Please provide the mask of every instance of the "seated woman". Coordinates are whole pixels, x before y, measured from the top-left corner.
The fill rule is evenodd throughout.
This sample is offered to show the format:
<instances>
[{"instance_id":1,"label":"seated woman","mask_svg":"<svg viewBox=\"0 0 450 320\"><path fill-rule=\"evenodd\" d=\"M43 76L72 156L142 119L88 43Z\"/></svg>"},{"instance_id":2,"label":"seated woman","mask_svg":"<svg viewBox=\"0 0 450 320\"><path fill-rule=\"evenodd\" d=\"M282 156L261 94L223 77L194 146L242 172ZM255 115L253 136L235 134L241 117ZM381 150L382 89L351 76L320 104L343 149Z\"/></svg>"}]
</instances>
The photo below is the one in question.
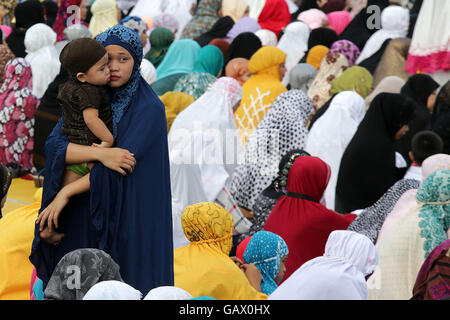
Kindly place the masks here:
<instances>
[{"instance_id":1,"label":"seated woman","mask_svg":"<svg viewBox=\"0 0 450 320\"><path fill-rule=\"evenodd\" d=\"M262 275L261 290L265 294L269 295L276 289L279 282L284 278L285 266L284 264L288 256L289 250L284 240L279 236L271 232L265 231L259 231L253 235L248 243L244 253L243 258L246 263L254 263Z\"/></svg>"},{"instance_id":2,"label":"seated woman","mask_svg":"<svg viewBox=\"0 0 450 320\"><path fill-rule=\"evenodd\" d=\"M433 249L448 239L447 231L450 226L450 212L448 208L450 201L449 187L450 183L450 170L438 170L431 174L418 189L416 197L417 202L395 225L377 244L377 248L379 256L379 266L370 279L369 294L369 300L387 299L392 300L406 300L412 297L416 279L422 265Z\"/></svg>"},{"instance_id":3,"label":"seated woman","mask_svg":"<svg viewBox=\"0 0 450 320\"><path fill-rule=\"evenodd\" d=\"M60 214L57 232L66 235L59 245L50 245L41 240L39 230L41 226L37 225L30 259L37 269L37 275L43 282L45 288L57 264L66 253L81 248L95 248L107 252L121 266L121 275L126 282L144 292L161 285L173 285L173 259L169 161L167 139L167 127L164 106L140 74L139 69L143 54L141 42L136 32L123 26L117 25L96 37L107 50L109 56L111 105L113 110L113 131L115 142L115 148L102 148L72 144L61 131L62 119L55 127L46 144L46 168L49 168L45 176L43 198L41 210L45 209L57 194L63 194L63 209ZM76 181L81 183L81 194L64 193L60 188L66 164L100 161L87 175ZM136 167L136 158L140 162ZM143 189L146 196L141 195Z\"/></svg>"},{"instance_id":4,"label":"seated woman","mask_svg":"<svg viewBox=\"0 0 450 320\"><path fill-rule=\"evenodd\" d=\"M280 83L286 71L284 64L287 55L280 49L271 46L259 49L250 59L248 67L253 76L243 85L243 97L241 103L235 112L236 124L240 133L241 141L244 146L247 141L249 136L254 130L280 94L288 90Z\"/></svg>"},{"instance_id":5,"label":"seated woman","mask_svg":"<svg viewBox=\"0 0 450 320\"><path fill-rule=\"evenodd\" d=\"M282 285L269 296L269 300L367 300L368 289L367 288L366 277L372 273L377 265L378 259L377 252L372 242L366 236L350 231L343 231L339 230L331 233L327 240L323 255L308 261L295 271L290 278L285 281Z\"/></svg>"},{"instance_id":6,"label":"seated woman","mask_svg":"<svg viewBox=\"0 0 450 320\"><path fill-rule=\"evenodd\" d=\"M394 148L394 141L402 136L408 128L408 124L414 118L414 106L411 100L399 94L381 93L375 98L353 137L342 156L336 187L335 204L336 211L346 213L371 206L394 184L403 177L406 172L407 166L405 160L397 155Z\"/></svg>"},{"instance_id":7,"label":"seated woman","mask_svg":"<svg viewBox=\"0 0 450 320\"><path fill-rule=\"evenodd\" d=\"M268 296L261 292L261 275L254 264L242 264L238 266L229 256L232 245L233 218L224 208L217 204L204 202L188 206L184 211L181 219L184 232L191 244L174 250L174 262L175 286L188 291L193 297L207 296L220 300L265 300Z\"/></svg>"},{"instance_id":8,"label":"seated woman","mask_svg":"<svg viewBox=\"0 0 450 320\"><path fill-rule=\"evenodd\" d=\"M96 284L103 281L115 280L123 282L120 272L120 266L112 259L110 255L101 250L84 248L72 251L65 255L58 263L54 271L44 292L44 299L49 300L82 300L86 293ZM77 280L79 285L76 285Z\"/></svg>"},{"instance_id":9,"label":"seated woman","mask_svg":"<svg viewBox=\"0 0 450 320\"><path fill-rule=\"evenodd\" d=\"M199 44L193 40L187 39L181 39L173 42L170 46L162 61L157 68L157 80L153 83L152 88L158 96L163 96L166 92L173 91L176 84L179 79L192 71L197 56L201 48Z\"/></svg>"},{"instance_id":10,"label":"seated woman","mask_svg":"<svg viewBox=\"0 0 450 320\"><path fill-rule=\"evenodd\" d=\"M357 217L353 214L341 215L326 208L321 202L330 177L330 167L319 158L311 156L299 156L293 160L288 162L283 171L284 175L281 179L280 184L286 193L278 201L266 221L264 229L279 235L285 240L289 248L289 256L286 262L286 270L283 281L290 277L293 272L306 262L323 254L328 237L333 230L346 230L349 224Z\"/></svg>"},{"instance_id":11,"label":"seated woman","mask_svg":"<svg viewBox=\"0 0 450 320\"><path fill-rule=\"evenodd\" d=\"M207 45L200 50L194 64L192 71L186 75L182 76L177 82L173 91L186 93L193 97L195 100L205 93L209 86L213 84L216 81L220 74L223 66L223 54L218 47L211 45Z\"/></svg>"}]
</instances>

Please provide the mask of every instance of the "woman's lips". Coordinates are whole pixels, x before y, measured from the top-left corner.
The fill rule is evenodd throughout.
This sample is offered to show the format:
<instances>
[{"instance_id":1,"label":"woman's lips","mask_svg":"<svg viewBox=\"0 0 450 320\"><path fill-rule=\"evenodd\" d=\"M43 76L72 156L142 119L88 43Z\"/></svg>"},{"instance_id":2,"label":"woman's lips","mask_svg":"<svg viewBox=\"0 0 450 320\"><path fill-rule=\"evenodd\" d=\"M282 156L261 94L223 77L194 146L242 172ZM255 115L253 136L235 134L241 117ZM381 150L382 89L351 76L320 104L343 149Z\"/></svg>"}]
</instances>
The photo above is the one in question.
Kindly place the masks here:
<instances>
[{"instance_id":1,"label":"woman's lips","mask_svg":"<svg viewBox=\"0 0 450 320\"><path fill-rule=\"evenodd\" d=\"M110 81L116 81L121 78L118 76L110 76Z\"/></svg>"}]
</instances>

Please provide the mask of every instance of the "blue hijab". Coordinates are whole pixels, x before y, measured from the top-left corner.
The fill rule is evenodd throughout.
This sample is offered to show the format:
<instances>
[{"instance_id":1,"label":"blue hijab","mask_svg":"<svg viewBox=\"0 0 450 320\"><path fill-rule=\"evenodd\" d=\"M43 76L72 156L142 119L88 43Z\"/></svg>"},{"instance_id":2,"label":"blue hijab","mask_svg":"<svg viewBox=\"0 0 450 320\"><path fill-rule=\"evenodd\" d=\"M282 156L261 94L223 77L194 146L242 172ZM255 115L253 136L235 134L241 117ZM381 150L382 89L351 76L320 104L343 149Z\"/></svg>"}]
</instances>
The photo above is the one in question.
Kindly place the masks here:
<instances>
[{"instance_id":1,"label":"blue hijab","mask_svg":"<svg viewBox=\"0 0 450 320\"><path fill-rule=\"evenodd\" d=\"M56 265L65 254L78 248L96 248L107 252L120 267L120 273L125 282L143 292L147 292L156 287L174 285L173 264L173 247L170 180L167 133L167 125L164 106L148 84L141 76L139 68L142 57L142 44L136 32L124 26L116 25L98 36L97 40L105 47L112 44L121 46L131 54L134 60L133 72L128 82L119 88L110 88L111 104L114 116L115 136L115 145L134 154L137 162L134 171L124 176L97 163L90 172L90 192L73 197L61 213L58 231L66 234L59 246L48 245L39 238L39 224L36 229L30 259L37 269L37 275L44 283L44 289ZM65 167L65 156L69 140L61 133L62 120L60 120L47 140L45 148L46 166L42 206L41 210L47 207L59 190Z\"/></svg>"},{"instance_id":2,"label":"blue hijab","mask_svg":"<svg viewBox=\"0 0 450 320\"><path fill-rule=\"evenodd\" d=\"M280 268L281 259L289 253L287 245L281 237L271 232L265 231L259 231L253 235L247 246L243 256L245 262L254 264L260 272L262 276L261 291L265 294L270 295L277 287L275 280Z\"/></svg>"}]
</instances>

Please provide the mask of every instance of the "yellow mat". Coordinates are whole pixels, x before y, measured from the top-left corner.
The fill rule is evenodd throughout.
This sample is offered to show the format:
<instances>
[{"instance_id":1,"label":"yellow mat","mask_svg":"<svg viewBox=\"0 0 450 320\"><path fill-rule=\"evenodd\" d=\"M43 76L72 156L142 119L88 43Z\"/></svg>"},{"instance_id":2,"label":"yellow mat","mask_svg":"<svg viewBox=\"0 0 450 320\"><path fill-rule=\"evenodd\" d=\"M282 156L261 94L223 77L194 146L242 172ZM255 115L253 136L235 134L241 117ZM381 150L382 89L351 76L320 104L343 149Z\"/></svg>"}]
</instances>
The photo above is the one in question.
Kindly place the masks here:
<instances>
[{"instance_id":1,"label":"yellow mat","mask_svg":"<svg viewBox=\"0 0 450 320\"><path fill-rule=\"evenodd\" d=\"M2 210L3 216L10 212L14 210L34 203L34 196L38 188L36 188L33 180L27 180L20 178L13 179L7 196L7 200L3 209Z\"/></svg>"}]
</instances>

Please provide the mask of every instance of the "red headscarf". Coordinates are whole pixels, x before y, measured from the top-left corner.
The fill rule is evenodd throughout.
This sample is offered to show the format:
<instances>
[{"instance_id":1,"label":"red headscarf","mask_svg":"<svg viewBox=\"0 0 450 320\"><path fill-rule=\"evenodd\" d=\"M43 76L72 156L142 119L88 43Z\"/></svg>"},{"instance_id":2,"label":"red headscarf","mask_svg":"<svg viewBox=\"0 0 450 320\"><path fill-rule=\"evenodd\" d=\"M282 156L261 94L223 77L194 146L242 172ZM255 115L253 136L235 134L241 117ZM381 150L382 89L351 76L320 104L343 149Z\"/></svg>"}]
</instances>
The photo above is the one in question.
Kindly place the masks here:
<instances>
[{"instance_id":1,"label":"red headscarf","mask_svg":"<svg viewBox=\"0 0 450 320\"><path fill-rule=\"evenodd\" d=\"M57 34L57 42L61 41L65 39L65 37L63 33L64 30L67 26L67 20L72 14L69 10L69 14L67 9L71 6L76 6L80 7L81 3L82 0L61 0L60 6L59 6L56 20L52 28Z\"/></svg>"},{"instance_id":2,"label":"red headscarf","mask_svg":"<svg viewBox=\"0 0 450 320\"><path fill-rule=\"evenodd\" d=\"M353 214L341 215L323 206L320 202L328 183L331 171L329 165L317 157L309 156L304 156L296 159L289 171L286 191L311 197L311 201L283 195L276 203L265 224L264 230L276 233L284 239L289 248L289 256L285 264L286 270L283 281L299 268L302 264L316 257L323 255L326 243L330 233L335 230L346 230L350 223L357 217Z\"/></svg>"},{"instance_id":3,"label":"red headscarf","mask_svg":"<svg viewBox=\"0 0 450 320\"><path fill-rule=\"evenodd\" d=\"M258 23L261 27L261 29L269 30L273 32L278 36L282 29L290 23L291 19L291 15L289 11L289 8L285 0L267 0L263 9L260 14L258 18Z\"/></svg>"},{"instance_id":4,"label":"red headscarf","mask_svg":"<svg viewBox=\"0 0 450 320\"><path fill-rule=\"evenodd\" d=\"M243 257L245 251L249 242L252 237L253 236L250 236L241 241L237 247L236 252L236 257L238 257L242 262L246 263Z\"/></svg>"}]
</instances>

